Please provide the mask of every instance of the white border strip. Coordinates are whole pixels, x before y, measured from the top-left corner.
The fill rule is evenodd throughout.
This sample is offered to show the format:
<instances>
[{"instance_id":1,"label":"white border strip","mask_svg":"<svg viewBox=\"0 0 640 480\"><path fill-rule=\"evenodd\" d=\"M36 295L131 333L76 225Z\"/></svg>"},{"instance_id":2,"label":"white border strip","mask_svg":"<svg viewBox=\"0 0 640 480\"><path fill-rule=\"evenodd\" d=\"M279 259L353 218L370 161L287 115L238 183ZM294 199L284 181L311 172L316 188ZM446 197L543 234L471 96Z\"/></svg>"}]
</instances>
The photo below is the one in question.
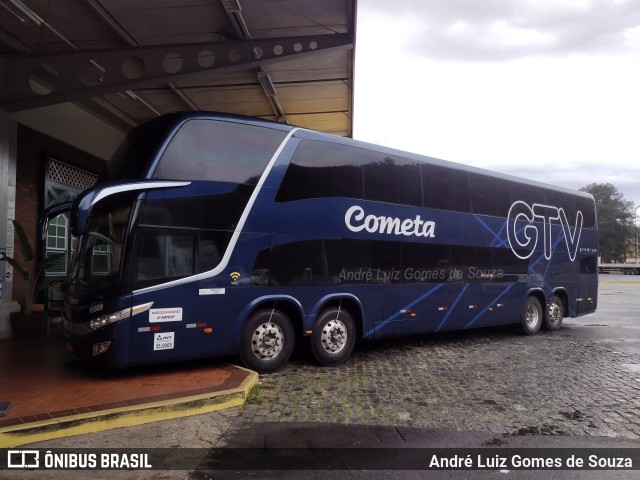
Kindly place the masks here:
<instances>
[{"instance_id":1,"label":"white border strip","mask_svg":"<svg viewBox=\"0 0 640 480\"><path fill-rule=\"evenodd\" d=\"M91 206L92 206L104 198L111 195L127 191L144 190L161 188L180 187L190 185L191 182L187 181L180 182L176 181L170 182L154 182L134 183L104 188L96 196L91 202Z\"/></svg>"},{"instance_id":2,"label":"white border strip","mask_svg":"<svg viewBox=\"0 0 640 480\"><path fill-rule=\"evenodd\" d=\"M213 277L219 274L227 268L228 264L247 219L259 194L275 163L293 135L298 131L303 129L296 127L289 132L268 163L253 192L242 214L222 259L218 266L212 270L188 277L157 285L133 291L134 294L146 293L165 288L201 280Z\"/></svg>"}]
</instances>

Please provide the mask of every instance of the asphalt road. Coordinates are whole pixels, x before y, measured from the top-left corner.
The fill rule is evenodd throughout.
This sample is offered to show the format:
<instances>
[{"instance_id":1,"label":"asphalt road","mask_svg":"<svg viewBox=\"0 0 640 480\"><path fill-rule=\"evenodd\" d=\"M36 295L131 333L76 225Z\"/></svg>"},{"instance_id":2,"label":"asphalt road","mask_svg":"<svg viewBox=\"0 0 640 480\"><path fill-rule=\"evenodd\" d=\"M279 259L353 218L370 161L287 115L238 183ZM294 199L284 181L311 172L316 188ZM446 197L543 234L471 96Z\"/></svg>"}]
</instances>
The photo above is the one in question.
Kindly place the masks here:
<instances>
[{"instance_id":1,"label":"asphalt road","mask_svg":"<svg viewBox=\"0 0 640 480\"><path fill-rule=\"evenodd\" d=\"M503 328L422 337L360 346L347 364L334 368L320 368L303 359L294 359L283 371L261 377L261 385L244 407L211 414L34 444L38 448L184 447L205 449L201 471L91 472L92 478L226 479L231 478L491 478L638 478L638 471L520 470L505 468L457 471L375 470L361 471L339 456L326 464L335 470L216 471L216 452L211 447L237 448L290 447L309 449L311 455L325 455L324 448L378 448L381 456L397 454L396 448L448 448L457 449L564 448L581 456L589 448L630 448L640 453L640 277L601 275L598 313L575 319L566 319L562 330L526 338ZM86 472L63 471L59 472L11 472L11 478L86 478Z\"/></svg>"}]
</instances>

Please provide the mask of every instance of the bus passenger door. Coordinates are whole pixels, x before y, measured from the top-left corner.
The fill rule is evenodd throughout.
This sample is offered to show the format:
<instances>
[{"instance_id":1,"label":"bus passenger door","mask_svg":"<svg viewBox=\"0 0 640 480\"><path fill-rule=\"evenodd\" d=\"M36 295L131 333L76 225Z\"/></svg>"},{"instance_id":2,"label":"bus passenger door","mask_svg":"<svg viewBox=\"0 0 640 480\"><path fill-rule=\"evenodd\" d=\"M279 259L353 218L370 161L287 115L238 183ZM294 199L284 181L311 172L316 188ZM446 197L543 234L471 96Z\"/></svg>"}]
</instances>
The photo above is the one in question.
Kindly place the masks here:
<instances>
[{"instance_id":1,"label":"bus passenger door","mask_svg":"<svg viewBox=\"0 0 640 480\"><path fill-rule=\"evenodd\" d=\"M140 228L137 233L131 263L132 284L134 288L132 302L133 308L139 307L142 312L132 316L131 329L131 353L133 362L146 363L154 363L193 357L198 355L195 345L195 329L189 326L197 323L198 290L197 282L189 279L194 275L194 252L196 237L194 232L161 228Z\"/></svg>"}]
</instances>

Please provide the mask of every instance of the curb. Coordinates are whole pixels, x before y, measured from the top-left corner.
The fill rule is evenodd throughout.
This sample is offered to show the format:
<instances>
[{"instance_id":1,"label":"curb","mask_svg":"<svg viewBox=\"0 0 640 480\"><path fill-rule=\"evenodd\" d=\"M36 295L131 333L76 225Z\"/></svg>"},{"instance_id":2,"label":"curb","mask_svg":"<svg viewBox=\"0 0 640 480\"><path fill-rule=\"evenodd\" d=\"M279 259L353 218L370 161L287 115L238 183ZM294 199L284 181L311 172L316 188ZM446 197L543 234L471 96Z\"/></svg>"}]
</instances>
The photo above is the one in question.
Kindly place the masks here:
<instances>
[{"instance_id":1,"label":"curb","mask_svg":"<svg viewBox=\"0 0 640 480\"><path fill-rule=\"evenodd\" d=\"M26 424L0 428L0 448L8 448L48 440L103 431L116 428L133 426L205 413L243 405L247 399L250 389L257 384L259 378L256 372L234 365L234 367L247 372L247 376L237 388L171 399L83 414L79 414Z\"/></svg>"}]
</instances>

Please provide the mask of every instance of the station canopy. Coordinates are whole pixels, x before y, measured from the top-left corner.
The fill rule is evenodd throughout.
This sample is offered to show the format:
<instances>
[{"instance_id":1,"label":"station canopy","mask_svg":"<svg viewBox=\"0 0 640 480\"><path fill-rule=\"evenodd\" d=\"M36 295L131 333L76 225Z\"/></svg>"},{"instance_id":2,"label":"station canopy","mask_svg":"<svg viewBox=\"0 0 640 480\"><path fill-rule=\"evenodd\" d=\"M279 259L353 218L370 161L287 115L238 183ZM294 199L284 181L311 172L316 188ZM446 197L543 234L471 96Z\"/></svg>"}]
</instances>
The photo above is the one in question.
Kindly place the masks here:
<instances>
[{"instance_id":1,"label":"station canopy","mask_svg":"<svg viewBox=\"0 0 640 480\"><path fill-rule=\"evenodd\" d=\"M226 112L265 118L344 136L352 136L353 83L356 0L1 0L0 5L0 108L12 113L71 101L124 131L142 122L168 112L185 110Z\"/></svg>"}]
</instances>

